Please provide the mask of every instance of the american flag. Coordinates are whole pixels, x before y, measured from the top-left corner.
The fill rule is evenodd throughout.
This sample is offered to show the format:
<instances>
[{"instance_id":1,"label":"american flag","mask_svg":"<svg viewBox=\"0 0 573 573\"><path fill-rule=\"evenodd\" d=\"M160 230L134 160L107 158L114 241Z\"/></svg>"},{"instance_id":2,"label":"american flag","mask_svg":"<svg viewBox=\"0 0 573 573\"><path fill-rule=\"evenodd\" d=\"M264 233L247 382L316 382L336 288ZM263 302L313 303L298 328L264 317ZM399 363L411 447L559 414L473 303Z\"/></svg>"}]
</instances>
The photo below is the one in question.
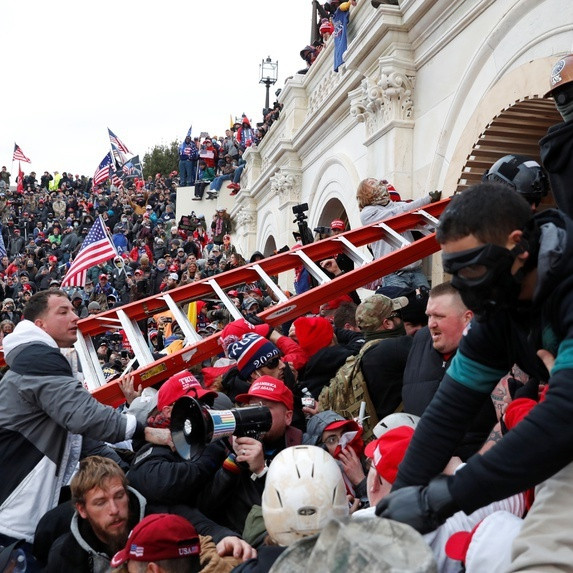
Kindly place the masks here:
<instances>
[{"instance_id":1,"label":"american flag","mask_svg":"<svg viewBox=\"0 0 573 573\"><path fill-rule=\"evenodd\" d=\"M31 160L27 157L24 154L20 147L15 143L14 146L13 161L17 161L15 160L31 163Z\"/></svg>"},{"instance_id":2,"label":"american flag","mask_svg":"<svg viewBox=\"0 0 573 573\"><path fill-rule=\"evenodd\" d=\"M125 154L121 152L119 148L113 143L111 143L112 154L115 161L115 165L117 169L118 169L127 162L127 158Z\"/></svg>"},{"instance_id":3,"label":"american flag","mask_svg":"<svg viewBox=\"0 0 573 573\"><path fill-rule=\"evenodd\" d=\"M98 185L105 182L109 178L112 160L111 153L109 151L99 165L93 177L93 184L94 189Z\"/></svg>"},{"instance_id":4,"label":"american flag","mask_svg":"<svg viewBox=\"0 0 573 573\"><path fill-rule=\"evenodd\" d=\"M61 287L84 287L86 279L87 270L94 266L104 262L118 255L110 239L106 232L101 216L96 219L85 239L80 250L68 270L61 283Z\"/></svg>"},{"instance_id":5,"label":"american flag","mask_svg":"<svg viewBox=\"0 0 573 573\"><path fill-rule=\"evenodd\" d=\"M123 180L121 177L123 176L123 172L121 170L119 171L112 171L111 177L111 181L114 186L118 188L124 187L123 186Z\"/></svg>"},{"instance_id":6,"label":"american flag","mask_svg":"<svg viewBox=\"0 0 573 573\"><path fill-rule=\"evenodd\" d=\"M122 141L118 139L116 135L108 128L108 130L110 141L113 145L117 146L117 147L122 153L126 153L131 154L131 153Z\"/></svg>"}]
</instances>

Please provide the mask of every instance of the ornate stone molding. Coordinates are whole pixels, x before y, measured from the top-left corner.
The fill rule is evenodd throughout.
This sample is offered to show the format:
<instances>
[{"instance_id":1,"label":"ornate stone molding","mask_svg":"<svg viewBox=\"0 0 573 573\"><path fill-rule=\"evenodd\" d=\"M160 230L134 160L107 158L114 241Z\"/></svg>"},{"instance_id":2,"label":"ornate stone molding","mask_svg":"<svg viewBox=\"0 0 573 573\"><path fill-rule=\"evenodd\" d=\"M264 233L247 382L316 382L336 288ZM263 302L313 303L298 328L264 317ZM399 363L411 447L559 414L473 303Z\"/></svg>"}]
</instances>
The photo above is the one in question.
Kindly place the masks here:
<instances>
[{"instance_id":1,"label":"ornate stone molding","mask_svg":"<svg viewBox=\"0 0 573 573\"><path fill-rule=\"evenodd\" d=\"M237 225L239 229L241 229L242 234L245 235L251 233L256 233L257 213L256 209L252 208L245 207L241 207L239 211L236 216Z\"/></svg>"},{"instance_id":2,"label":"ornate stone molding","mask_svg":"<svg viewBox=\"0 0 573 573\"><path fill-rule=\"evenodd\" d=\"M290 203L296 203L300 202L301 192L302 176L299 170L286 169L282 168L270 178L271 190L271 195L276 195L279 199L279 209Z\"/></svg>"},{"instance_id":3,"label":"ornate stone molding","mask_svg":"<svg viewBox=\"0 0 573 573\"><path fill-rule=\"evenodd\" d=\"M318 110L324 102L331 97L333 93L337 91L338 87L342 80L344 74L335 72L332 70L326 73L318 85L314 88L312 90L308 98L306 118L315 116Z\"/></svg>"},{"instance_id":4,"label":"ornate stone molding","mask_svg":"<svg viewBox=\"0 0 573 573\"><path fill-rule=\"evenodd\" d=\"M393 121L413 121L413 107L414 75L403 68L384 65L375 76L365 78L359 87L349 93L350 107L350 114L357 122L365 123L367 134L371 135Z\"/></svg>"}]
</instances>

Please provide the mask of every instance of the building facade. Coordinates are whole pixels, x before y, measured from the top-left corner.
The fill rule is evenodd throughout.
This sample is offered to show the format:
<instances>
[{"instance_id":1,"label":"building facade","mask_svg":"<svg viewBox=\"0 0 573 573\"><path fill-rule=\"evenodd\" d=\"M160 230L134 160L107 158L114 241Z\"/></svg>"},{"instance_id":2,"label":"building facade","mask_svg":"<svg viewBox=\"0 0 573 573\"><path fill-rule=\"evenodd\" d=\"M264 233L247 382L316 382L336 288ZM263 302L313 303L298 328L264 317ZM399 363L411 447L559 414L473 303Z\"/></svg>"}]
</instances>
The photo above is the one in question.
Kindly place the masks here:
<instances>
[{"instance_id":1,"label":"building facade","mask_svg":"<svg viewBox=\"0 0 573 573\"><path fill-rule=\"evenodd\" d=\"M559 0L400 0L400 6L384 5L375 10L367 0L358 0L358 5L351 9L345 62L336 73L333 69L333 37L305 75L297 74L287 80L279 98L284 105L281 116L257 148L248 149L241 190L230 211L236 223L235 244L247 257L257 249L268 256L285 245L293 246L293 206L308 202L308 227L328 225L333 218L344 218L351 229L361 225L354 194L360 180L367 177L388 178L404 199L416 198L438 188L446 196L480 179L483 171L501 156L511 152L538 156L538 141L549 126L561 121L552 101L542 97L548 89L550 69L558 57L573 50L573 3ZM432 272L439 276L439 262Z\"/></svg>"}]
</instances>

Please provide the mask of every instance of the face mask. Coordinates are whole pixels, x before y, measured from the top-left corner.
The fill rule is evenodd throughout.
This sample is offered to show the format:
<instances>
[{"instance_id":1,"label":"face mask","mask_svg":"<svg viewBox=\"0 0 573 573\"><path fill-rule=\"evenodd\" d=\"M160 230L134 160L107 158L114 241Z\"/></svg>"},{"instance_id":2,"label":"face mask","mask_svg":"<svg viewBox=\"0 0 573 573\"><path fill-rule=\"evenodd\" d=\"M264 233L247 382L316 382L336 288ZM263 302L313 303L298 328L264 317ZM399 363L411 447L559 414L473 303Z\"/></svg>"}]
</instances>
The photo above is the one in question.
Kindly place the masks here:
<instances>
[{"instance_id":1,"label":"face mask","mask_svg":"<svg viewBox=\"0 0 573 573\"><path fill-rule=\"evenodd\" d=\"M511 269L516 257L522 250L520 245L511 251L498 245L488 244L472 249L443 255L443 263L444 271L453 275L451 280L452 286L458 290L466 307L473 311L477 319L482 321L487 319L490 315L500 310L515 307L521 288L521 272L513 276Z\"/></svg>"}]
</instances>

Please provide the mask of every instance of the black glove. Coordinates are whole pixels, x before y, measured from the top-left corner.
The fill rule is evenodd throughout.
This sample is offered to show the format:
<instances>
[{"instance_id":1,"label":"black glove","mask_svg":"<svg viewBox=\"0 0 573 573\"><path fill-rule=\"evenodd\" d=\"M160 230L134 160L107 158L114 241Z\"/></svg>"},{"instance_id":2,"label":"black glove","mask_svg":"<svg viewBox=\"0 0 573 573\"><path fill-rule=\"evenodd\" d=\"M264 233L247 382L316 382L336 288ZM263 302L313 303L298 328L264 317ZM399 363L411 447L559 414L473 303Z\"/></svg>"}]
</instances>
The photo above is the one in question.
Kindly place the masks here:
<instances>
[{"instance_id":1,"label":"black glove","mask_svg":"<svg viewBox=\"0 0 573 573\"><path fill-rule=\"evenodd\" d=\"M449 481L452 476L439 476L431 480L428 486L411 486L403 488L391 493L382 499L376 506L376 515L408 524L422 534L432 531L443 524L445 520L459 509L449 490Z\"/></svg>"},{"instance_id":2,"label":"black glove","mask_svg":"<svg viewBox=\"0 0 573 573\"><path fill-rule=\"evenodd\" d=\"M438 190L437 190L430 192L429 195L430 198L432 203L435 202L439 201L441 198L442 192Z\"/></svg>"},{"instance_id":3,"label":"black glove","mask_svg":"<svg viewBox=\"0 0 573 573\"><path fill-rule=\"evenodd\" d=\"M539 379L531 376L525 384L518 380L512 377L508 378L508 379L508 389L512 400L520 398L529 398L538 401L539 395L539 387L540 383Z\"/></svg>"}]
</instances>

